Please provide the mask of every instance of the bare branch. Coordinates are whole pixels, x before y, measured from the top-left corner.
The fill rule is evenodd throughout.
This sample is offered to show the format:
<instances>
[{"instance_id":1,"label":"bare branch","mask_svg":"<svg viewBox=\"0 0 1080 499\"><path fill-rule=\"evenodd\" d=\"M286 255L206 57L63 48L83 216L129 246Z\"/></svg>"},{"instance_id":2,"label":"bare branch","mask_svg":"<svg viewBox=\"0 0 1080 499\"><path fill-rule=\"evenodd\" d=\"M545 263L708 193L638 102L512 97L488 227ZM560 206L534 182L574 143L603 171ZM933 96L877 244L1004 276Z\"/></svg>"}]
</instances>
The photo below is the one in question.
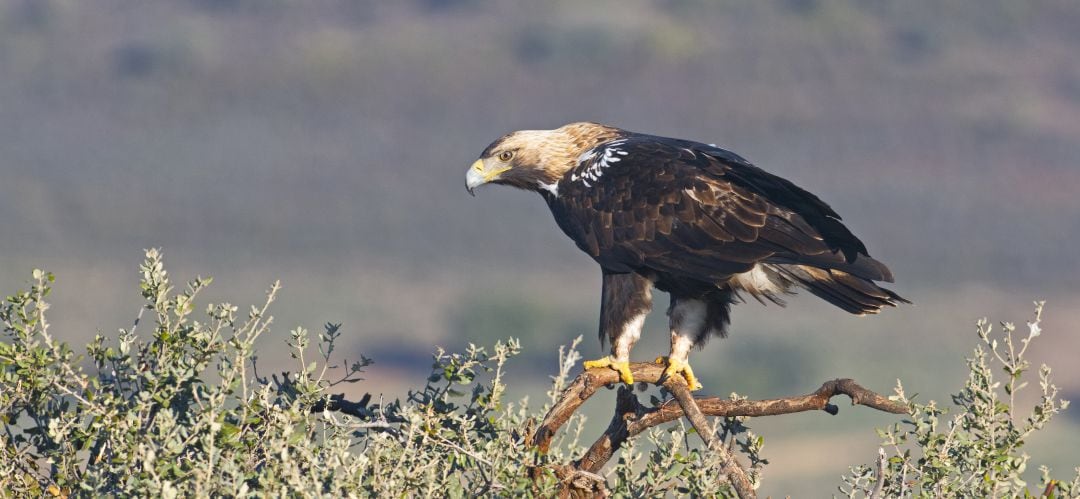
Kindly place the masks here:
<instances>
[{"instance_id":1,"label":"bare branch","mask_svg":"<svg viewBox=\"0 0 1080 499\"><path fill-rule=\"evenodd\" d=\"M553 469L560 478L572 476L571 470L581 470L597 474L624 442L655 426L690 415L691 421L702 437L708 439L712 437L703 416L737 417L759 417L822 410L834 415L838 413L838 407L830 403L832 396L847 395L854 405L861 405L889 413L902 414L907 412L906 406L865 388L850 379L837 379L825 382L816 392L805 395L763 400L733 400L716 397L693 398L680 380L662 379L664 367L653 363L634 363L629 366L635 379L640 382L664 385L676 398L654 407L643 407L629 387L620 386L614 414L608 427L581 458L569 467L561 466ZM563 391L530 440L542 453L546 453L554 436L580 406L602 387L621 383L617 372L609 369L592 369L582 373ZM738 467L734 458L725 459L725 468ZM730 473L732 484L739 490L737 474ZM741 476L748 488L749 483L744 471ZM709 444L710 448L719 449L718 445ZM702 417L695 423L698 414Z\"/></svg>"},{"instance_id":2,"label":"bare branch","mask_svg":"<svg viewBox=\"0 0 1080 499\"><path fill-rule=\"evenodd\" d=\"M872 491L868 499L880 499L883 495L883 489L885 481L885 476L887 461L887 457L883 448L879 448L878 453L878 457L876 471L876 482Z\"/></svg>"},{"instance_id":3,"label":"bare branch","mask_svg":"<svg viewBox=\"0 0 1080 499\"><path fill-rule=\"evenodd\" d=\"M708 448L719 456L723 473L727 476L740 499L756 498L756 494L746 473L727 449L715 437L714 433L691 394L685 380L681 377L672 377L665 380L664 386L673 394L680 407Z\"/></svg>"}]
</instances>

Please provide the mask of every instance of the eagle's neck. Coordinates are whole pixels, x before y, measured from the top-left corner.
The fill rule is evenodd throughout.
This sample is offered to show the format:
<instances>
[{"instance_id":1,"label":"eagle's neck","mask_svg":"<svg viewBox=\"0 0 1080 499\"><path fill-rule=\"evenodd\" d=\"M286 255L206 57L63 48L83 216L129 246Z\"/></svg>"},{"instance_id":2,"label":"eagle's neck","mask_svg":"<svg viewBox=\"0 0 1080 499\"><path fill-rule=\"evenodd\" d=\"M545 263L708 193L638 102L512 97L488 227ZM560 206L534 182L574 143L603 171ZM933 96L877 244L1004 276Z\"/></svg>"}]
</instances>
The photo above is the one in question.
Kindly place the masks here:
<instances>
[{"instance_id":1,"label":"eagle's neck","mask_svg":"<svg viewBox=\"0 0 1080 499\"><path fill-rule=\"evenodd\" d=\"M541 193L545 198L558 197L557 186L564 177L579 164L581 157L589 151L606 142L622 136L625 132L617 128L590 122L581 122L566 125L557 129L531 132L532 136L528 138L531 145L523 151L522 161L534 166L530 180L533 185L523 187Z\"/></svg>"}]
</instances>

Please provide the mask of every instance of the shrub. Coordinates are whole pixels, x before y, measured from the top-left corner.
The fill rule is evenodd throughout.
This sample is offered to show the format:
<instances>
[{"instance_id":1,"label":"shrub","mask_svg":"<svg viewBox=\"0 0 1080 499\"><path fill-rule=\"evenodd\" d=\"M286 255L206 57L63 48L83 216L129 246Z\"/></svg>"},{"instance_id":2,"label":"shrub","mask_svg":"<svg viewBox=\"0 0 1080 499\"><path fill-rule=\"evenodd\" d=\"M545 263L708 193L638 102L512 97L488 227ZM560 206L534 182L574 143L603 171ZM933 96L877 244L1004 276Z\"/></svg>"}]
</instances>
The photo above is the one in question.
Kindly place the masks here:
<instances>
[{"instance_id":1,"label":"shrub","mask_svg":"<svg viewBox=\"0 0 1080 499\"><path fill-rule=\"evenodd\" d=\"M967 362L969 373L963 389L951 398L956 408L951 412L932 401L922 405L909 399L898 381L895 398L910 405L910 418L878 432L884 442L876 468L866 465L853 467L839 490L848 496L927 497L1031 497L1033 493L1022 477L1031 457L1021 450L1027 438L1044 427L1054 416L1067 408L1070 402L1058 398L1058 389L1050 380L1051 369L1044 364L1038 370L1040 398L1029 413L1022 412L1016 403L1016 394L1028 386L1025 375L1032 365L1025 355L1031 342L1042 334L1040 326L1043 302L1036 302L1034 321L1028 323L1028 335L1017 342L1015 337L1016 327L1011 323L1001 322L1001 335L995 335L991 324L985 318L977 322L977 332L980 342ZM1048 467L1041 466L1041 477L1034 494L1050 497L1080 497L1080 467L1071 483L1052 479ZM994 376L995 366L1006 374L1003 382Z\"/></svg>"},{"instance_id":2,"label":"shrub","mask_svg":"<svg viewBox=\"0 0 1080 499\"><path fill-rule=\"evenodd\" d=\"M527 400L505 401L504 364L521 350L516 340L497 343L491 351L473 345L463 354L437 351L425 386L392 403L350 402L329 393L337 384L359 382L369 359L337 364L331 361L340 326L328 323L314 341L305 328L291 330L288 342L295 370L265 377L258 374L254 343L273 323L268 311L280 286L273 284L264 303L240 315L237 306L227 303L208 305L203 319L193 318L197 296L212 280L197 277L181 291L174 290L158 250L147 250L140 287L154 325L142 327L140 318L113 341L99 336L87 345L84 358L53 337L46 317L52 274L35 270L31 288L7 298L0 310L6 338L0 345L0 413L5 431L0 436L0 495L92 495L107 494L163 496L250 495L404 496L409 495L550 495L558 489L552 473L542 471L534 482L527 471L535 464L565 461L585 451L578 441L584 419L576 417L543 457L524 444L528 428L548 407L532 410ZM679 477L707 477L710 458L687 448L679 426L650 437L668 445L644 454L629 449L612 471L630 491L645 493ZM559 373L553 377L550 398L559 394L579 356L573 349L560 350ZM706 479L687 491L713 492L723 485ZM648 463L643 471L634 465L643 459ZM94 369L83 369L87 359Z\"/></svg>"},{"instance_id":3,"label":"shrub","mask_svg":"<svg viewBox=\"0 0 1080 499\"><path fill-rule=\"evenodd\" d=\"M158 250L148 250L140 271L145 307L131 328L121 330L115 341L98 336L79 354L53 336L46 317L52 274L35 270L30 289L7 297L0 308L4 337L0 344L0 496L134 495L167 497L220 495L325 496L550 496L560 488L550 467L582 455L582 416L574 416L543 456L528 444L531 431L565 386L570 372L580 358L573 345L559 351L558 374L553 376L547 404L534 409L527 400L506 401L505 364L521 350L517 340L496 343L491 350L471 345L464 354L437 350L425 385L397 401L349 401L331 392L342 384L359 382L371 359L339 360L335 351L341 325L327 324L315 338L303 327L291 331L287 342L295 363L292 369L263 376L258 370L255 343L273 324L268 311L280 287L275 282L263 303L242 313L230 303L211 304L195 315L197 296L212 280L197 277L181 290L174 289ZM1016 355L1010 338L1001 351L985 331L992 357L977 349L968 386L957 399L962 409L943 436L938 432L940 409L911 403L912 423L882 432L896 453L882 470L854 467L845 490L870 494L880 482L888 493L926 494L1024 490L1017 478L1028 460L1015 458L1023 439L1064 407L1043 368L1043 401L1026 423L1013 423L1012 404L997 396L987 363L995 358L1011 368L1010 395L1020 389L1024 348L1037 331L1038 319ZM688 495L731 495L715 455L696 447L680 423L648 432L649 451L626 445L604 476L585 479L614 480L608 490L623 496ZM751 456L753 480L761 477L761 438L747 431L742 418L717 421L726 443ZM1056 485L1059 495L1080 490L1075 481ZM994 432L988 443L977 441L984 432ZM143 325L144 314L152 315L152 324ZM932 457L915 459L913 450Z\"/></svg>"}]
</instances>

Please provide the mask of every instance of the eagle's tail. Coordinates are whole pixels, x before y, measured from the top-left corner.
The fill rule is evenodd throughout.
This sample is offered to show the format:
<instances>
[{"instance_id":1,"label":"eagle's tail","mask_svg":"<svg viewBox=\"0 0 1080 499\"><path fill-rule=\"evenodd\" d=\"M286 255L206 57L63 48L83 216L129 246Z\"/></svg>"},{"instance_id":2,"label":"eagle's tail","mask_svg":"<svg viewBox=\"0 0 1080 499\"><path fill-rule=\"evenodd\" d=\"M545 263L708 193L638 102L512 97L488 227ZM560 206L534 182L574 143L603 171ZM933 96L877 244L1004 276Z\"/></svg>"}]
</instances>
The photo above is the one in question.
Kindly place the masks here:
<instances>
[{"instance_id":1,"label":"eagle's tail","mask_svg":"<svg viewBox=\"0 0 1080 499\"><path fill-rule=\"evenodd\" d=\"M874 281L837 269L826 269L807 265L789 264L771 264L770 267L781 276L792 283L804 288L819 297L853 314L859 315L879 313L884 306L895 306L899 303L912 303L892 291L877 285Z\"/></svg>"}]
</instances>

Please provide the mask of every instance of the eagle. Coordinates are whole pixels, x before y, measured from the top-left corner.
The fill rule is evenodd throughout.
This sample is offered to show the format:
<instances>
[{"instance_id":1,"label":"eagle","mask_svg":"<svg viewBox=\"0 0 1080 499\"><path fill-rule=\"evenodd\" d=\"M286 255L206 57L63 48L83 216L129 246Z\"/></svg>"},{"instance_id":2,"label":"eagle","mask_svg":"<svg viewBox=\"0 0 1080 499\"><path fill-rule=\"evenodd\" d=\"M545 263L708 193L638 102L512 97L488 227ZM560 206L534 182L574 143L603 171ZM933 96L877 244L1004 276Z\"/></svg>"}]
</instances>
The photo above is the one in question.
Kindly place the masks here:
<instances>
[{"instance_id":1,"label":"eagle","mask_svg":"<svg viewBox=\"0 0 1080 499\"><path fill-rule=\"evenodd\" d=\"M629 366L630 354L652 307L652 288L669 293L670 353L655 360L666 365L663 376L683 376L691 390L702 388L689 363L689 350L703 345L711 336L727 336L731 306L747 297L784 306L783 296L801 288L854 315L875 314L885 307L910 302L876 282L894 282L889 268L868 255L866 246L841 221L841 217L819 197L785 179L767 172L734 153L710 144L632 132L593 122L576 122L551 130L525 130L509 133L490 144L466 171L466 188L471 195L482 184L500 184L541 194L560 229L601 266L602 282L599 330L601 344L610 340L610 356L584 363L585 369L606 368L617 370L623 383L634 384Z\"/></svg>"}]
</instances>

